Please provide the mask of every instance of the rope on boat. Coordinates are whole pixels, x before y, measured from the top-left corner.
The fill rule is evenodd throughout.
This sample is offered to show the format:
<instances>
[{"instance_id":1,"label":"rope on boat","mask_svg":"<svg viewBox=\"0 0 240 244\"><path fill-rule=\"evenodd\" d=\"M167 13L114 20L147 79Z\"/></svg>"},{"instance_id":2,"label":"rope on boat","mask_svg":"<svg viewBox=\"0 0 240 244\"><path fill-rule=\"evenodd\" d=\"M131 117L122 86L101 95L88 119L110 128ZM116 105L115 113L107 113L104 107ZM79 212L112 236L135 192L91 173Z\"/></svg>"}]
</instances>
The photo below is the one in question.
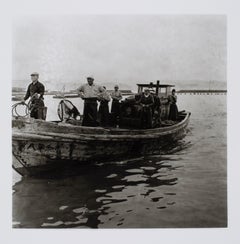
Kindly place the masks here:
<instances>
[{"instance_id":1,"label":"rope on boat","mask_svg":"<svg viewBox=\"0 0 240 244\"><path fill-rule=\"evenodd\" d=\"M15 104L12 105L12 116L16 117L20 117L23 118L28 116L31 112L33 110L37 107L39 106L35 103L32 102L37 100L35 99L34 101L33 97L32 97L27 104L24 102L19 102ZM17 110L18 106L19 107L21 106L25 106L25 111L24 109L25 114L23 115L19 114L19 112Z\"/></svg>"},{"instance_id":2,"label":"rope on boat","mask_svg":"<svg viewBox=\"0 0 240 244\"><path fill-rule=\"evenodd\" d=\"M28 104L20 102L19 103L13 104L12 107L12 116L17 117L27 117L29 115L30 111L30 101ZM19 108L21 106L25 106L24 115L19 114L18 110L16 109Z\"/></svg>"}]
</instances>

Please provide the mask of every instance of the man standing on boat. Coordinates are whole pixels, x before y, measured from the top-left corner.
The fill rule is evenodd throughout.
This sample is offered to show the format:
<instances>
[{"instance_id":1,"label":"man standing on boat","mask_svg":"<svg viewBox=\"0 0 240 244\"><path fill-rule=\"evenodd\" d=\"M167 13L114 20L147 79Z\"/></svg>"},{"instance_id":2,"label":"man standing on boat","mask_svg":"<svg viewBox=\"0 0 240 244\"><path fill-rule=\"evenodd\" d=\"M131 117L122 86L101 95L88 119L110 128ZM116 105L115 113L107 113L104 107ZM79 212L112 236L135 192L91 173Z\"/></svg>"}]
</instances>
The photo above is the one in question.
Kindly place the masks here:
<instances>
[{"instance_id":1,"label":"man standing on boat","mask_svg":"<svg viewBox=\"0 0 240 244\"><path fill-rule=\"evenodd\" d=\"M100 104L98 114L99 112L99 117L100 125L104 127L107 127L109 124L109 105L108 105L111 99L110 95L107 91L105 86L103 86L103 91L100 93L99 98Z\"/></svg>"},{"instance_id":2,"label":"man standing on boat","mask_svg":"<svg viewBox=\"0 0 240 244\"><path fill-rule=\"evenodd\" d=\"M174 89L173 88L172 93L173 94L169 95L168 99L170 106L169 112L169 116L168 119L173 121L177 121L178 117L178 109L176 104L177 102L176 90Z\"/></svg>"},{"instance_id":3,"label":"man standing on boat","mask_svg":"<svg viewBox=\"0 0 240 244\"><path fill-rule=\"evenodd\" d=\"M145 88L144 93L143 93L139 102L142 108L142 114L141 119L142 127L145 128L152 128L152 112L154 104L154 99L150 92L149 88Z\"/></svg>"},{"instance_id":4,"label":"man standing on boat","mask_svg":"<svg viewBox=\"0 0 240 244\"><path fill-rule=\"evenodd\" d=\"M88 77L87 78L87 84L82 85L82 86L78 89L79 95L84 101L83 120L82 125L85 126L91 126L93 127L98 126L97 115L97 102L99 95L103 90L104 89L100 86L94 84L94 78L90 76Z\"/></svg>"},{"instance_id":5,"label":"man standing on boat","mask_svg":"<svg viewBox=\"0 0 240 244\"><path fill-rule=\"evenodd\" d=\"M38 81L39 77L39 75L37 72L33 72L31 75L31 77L32 83L28 86L26 94L22 102L23 104L28 98L32 98L30 100L30 117L37 119L44 119L44 121L46 117L46 113L43 100L44 99L43 97L45 90L45 89L44 85L40 82Z\"/></svg>"},{"instance_id":6,"label":"man standing on boat","mask_svg":"<svg viewBox=\"0 0 240 244\"><path fill-rule=\"evenodd\" d=\"M119 86L117 85L114 86L114 91L111 93L112 101L111 113L113 114L114 123L116 126L118 119L119 121L120 113L120 100L122 99L122 95L120 91L119 90Z\"/></svg>"},{"instance_id":7,"label":"man standing on boat","mask_svg":"<svg viewBox=\"0 0 240 244\"><path fill-rule=\"evenodd\" d=\"M150 90L150 92L153 97L154 101L154 105L152 107L152 117L153 127L156 128L154 127L159 127L161 124L161 101L159 96L155 94L157 93L155 92Z\"/></svg>"}]
</instances>

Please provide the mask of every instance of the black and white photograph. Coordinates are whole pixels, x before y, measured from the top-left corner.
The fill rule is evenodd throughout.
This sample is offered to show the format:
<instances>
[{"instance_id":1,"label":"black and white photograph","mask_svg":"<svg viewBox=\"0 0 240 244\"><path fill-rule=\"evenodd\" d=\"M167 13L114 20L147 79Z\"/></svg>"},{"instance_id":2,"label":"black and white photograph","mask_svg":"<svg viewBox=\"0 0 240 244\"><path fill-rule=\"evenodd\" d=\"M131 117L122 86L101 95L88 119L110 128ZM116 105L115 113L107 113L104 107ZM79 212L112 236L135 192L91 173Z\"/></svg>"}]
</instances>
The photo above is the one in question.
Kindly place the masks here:
<instances>
[{"instance_id":1,"label":"black and white photograph","mask_svg":"<svg viewBox=\"0 0 240 244\"><path fill-rule=\"evenodd\" d=\"M71 243L94 244L160 243L175 244L231 244L240 243L239 221L240 217L240 175L239 152L240 125L239 104L240 77L239 68L240 42L239 15L240 3L236 0L120 0L19 0L0 1L0 71L1 89L0 160L1 164L0 177L0 244L60 244Z\"/></svg>"},{"instance_id":2,"label":"black and white photograph","mask_svg":"<svg viewBox=\"0 0 240 244\"><path fill-rule=\"evenodd\" d=\"M12 197L12 228L190 228L227 227L227 90L227 15L131 15L77 15L17 16L13 19L12 32L12 165L13 170Z\"/></svg>"}]
</instances>

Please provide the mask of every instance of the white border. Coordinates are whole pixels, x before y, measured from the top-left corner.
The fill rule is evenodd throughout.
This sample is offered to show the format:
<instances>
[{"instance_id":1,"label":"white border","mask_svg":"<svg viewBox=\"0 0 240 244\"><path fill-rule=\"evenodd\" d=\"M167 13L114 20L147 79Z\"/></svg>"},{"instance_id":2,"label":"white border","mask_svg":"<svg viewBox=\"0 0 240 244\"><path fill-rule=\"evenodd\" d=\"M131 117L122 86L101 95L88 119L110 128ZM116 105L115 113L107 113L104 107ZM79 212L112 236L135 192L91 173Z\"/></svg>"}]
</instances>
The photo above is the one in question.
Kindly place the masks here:
<instances>
[{"instance_id":1,"label":"white border","mask_svg":"<svg viewBox=\"0 0 240 244\"><path fill-rule=\"evenodd\" d=\"M1 156L0 179L0 214L1 218L0 223L0 243L22 243L26 244L49 243L112 243L144 243L159 242L192 244L203 243L240 243L239 223L240 217L240 213L239 209L240 203L239 193L240 185L240 161L238 157L239 143L239 132L240 118L239 114L240 110L238 106L239 102L239 91L240 47L239 25L240 21L239 12L240 7L237 0L169 0L165 1L161 0L150 0L146 1L140 0L121 0L117 1L111 0L90 0L86 1L76 0L51 0L20 0L4 1L0 0L1 5L0 10L0 31L1 35L0 42L0 52L1 74L0 78L1 90L0 101L2 112L0 128L0 134L1 146L0 150ZM81 230L77 229L57 230L35 230L11 229L11 203L12 199L11 190L11 113L10 115L11 99L11 20L14 15L21 14L88 14L86 13L94 14L175 14L227 14L228 22L228 209L229 227L224 229L145 229L111 230Z\"/></svg>"}]
</instances>

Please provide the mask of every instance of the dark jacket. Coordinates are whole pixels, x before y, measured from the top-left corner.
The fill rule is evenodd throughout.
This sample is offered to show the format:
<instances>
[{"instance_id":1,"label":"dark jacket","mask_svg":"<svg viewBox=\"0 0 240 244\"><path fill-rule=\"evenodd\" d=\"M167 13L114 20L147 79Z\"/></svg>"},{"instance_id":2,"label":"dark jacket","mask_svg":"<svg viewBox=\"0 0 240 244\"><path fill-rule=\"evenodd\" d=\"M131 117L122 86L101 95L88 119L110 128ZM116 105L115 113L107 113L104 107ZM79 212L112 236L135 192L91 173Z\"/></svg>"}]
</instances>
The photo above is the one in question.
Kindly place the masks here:
<instances>
[{"instance_id":1,"label":"dark jacket","mask_svg":"<svg viewBox=\"0 0 240 244\"><path fill-rule=\"evenodd\" d=\"M144 94L141 96L140 103L141 104L146 105L150 106L149 107L154 105L154 99L152 95L150 94L147 98Z\"/></svg>"},{"instance_id":2,"label":"dark jacket","mask_svg":"<svg viewBox=\"0 0 240 244\"><path fill-rule=\"evenodd\" d=\"M26 100L30 97L31 97L36 93L40 95L39 99L40 98L43 99L44 91L45 93L45 88L43 84L38 81L35 84L31 83L28 87L26 94L24 98L24 100Z\"/></svg>"}]
</instances>

